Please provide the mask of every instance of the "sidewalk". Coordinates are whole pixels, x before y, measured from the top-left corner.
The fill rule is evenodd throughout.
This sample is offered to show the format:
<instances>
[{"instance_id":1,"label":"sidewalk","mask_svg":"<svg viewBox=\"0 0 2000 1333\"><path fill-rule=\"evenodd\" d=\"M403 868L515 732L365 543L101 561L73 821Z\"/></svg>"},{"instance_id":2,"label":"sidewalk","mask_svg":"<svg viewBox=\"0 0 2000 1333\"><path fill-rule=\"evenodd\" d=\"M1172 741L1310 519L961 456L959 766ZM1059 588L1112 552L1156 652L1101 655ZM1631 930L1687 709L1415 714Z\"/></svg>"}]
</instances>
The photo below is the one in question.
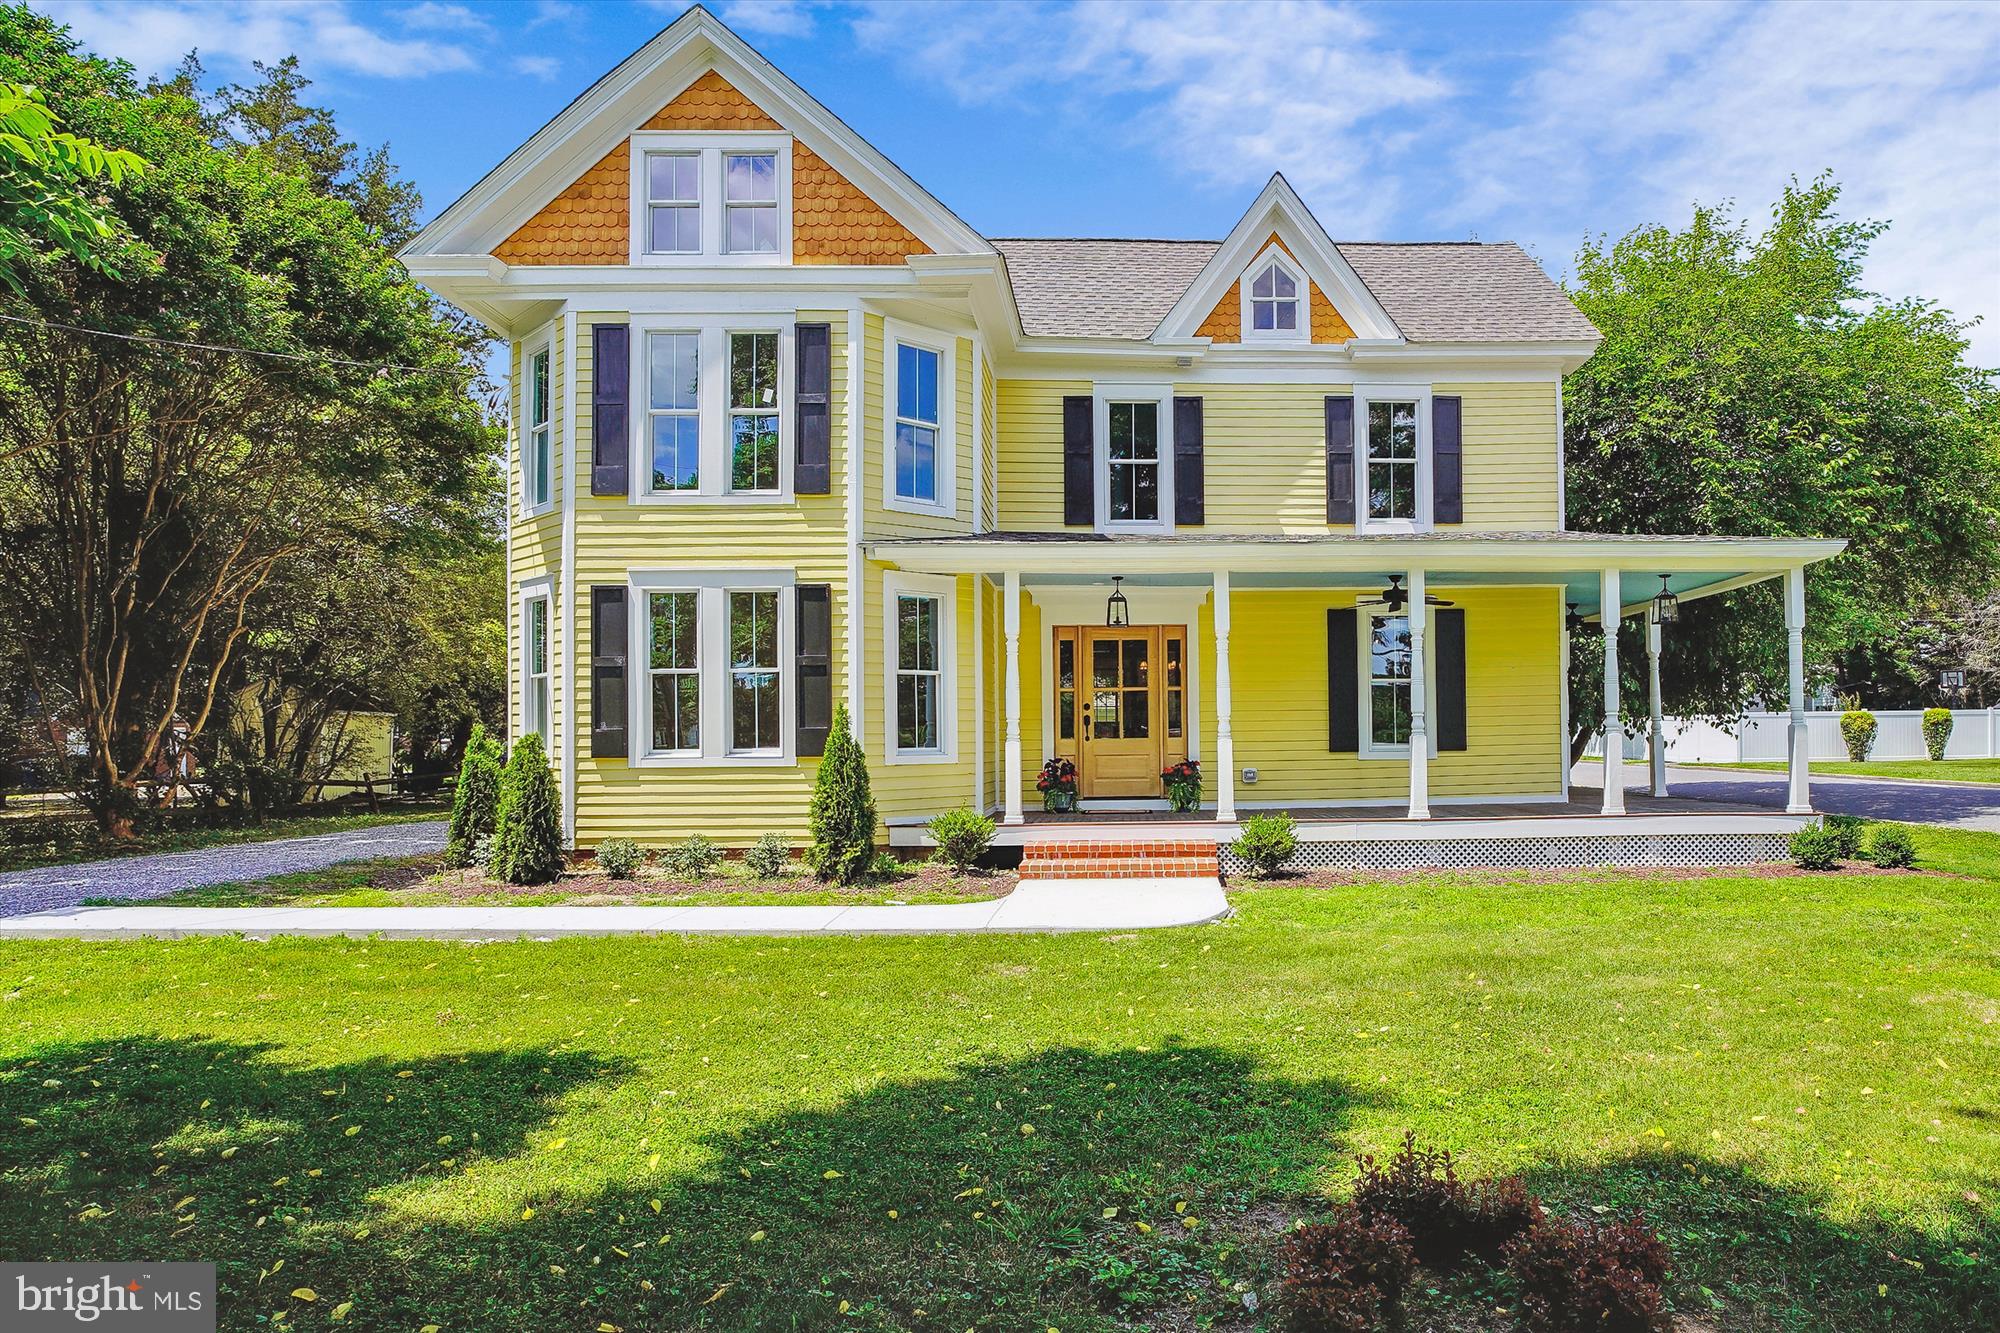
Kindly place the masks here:
<instances>
[{"instance_id":1,"label":"sidewalk","mask_svg":"<svg viewBox=\"0 0 2000 1333\"><path fill-rule=\"evenodd\" d=\"M976 903L890 906L627 906L271 908L115 907L73 908L0 918L0 940L57 938L102 940L240 935L256 939L284 935L450 940L550 939L559 937L664 934L772 935L923 934L1127 930L1192 925L1219 919L1230 910L1218 880L1204 879L1024 881L1006 897Z\"/></svg>"}]
</instances>

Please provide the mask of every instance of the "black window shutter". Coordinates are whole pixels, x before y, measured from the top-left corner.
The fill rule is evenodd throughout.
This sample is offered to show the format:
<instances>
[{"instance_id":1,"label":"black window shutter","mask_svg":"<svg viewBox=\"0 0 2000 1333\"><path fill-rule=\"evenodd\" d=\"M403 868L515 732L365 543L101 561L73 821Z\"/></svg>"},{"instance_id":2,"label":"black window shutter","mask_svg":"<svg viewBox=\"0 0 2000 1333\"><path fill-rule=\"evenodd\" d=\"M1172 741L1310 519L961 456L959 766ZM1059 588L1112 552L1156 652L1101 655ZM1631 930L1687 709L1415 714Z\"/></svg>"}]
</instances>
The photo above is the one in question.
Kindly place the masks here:
<instances>
[{"instance_id":1,"label":"black window shutter","mask_svg":"<svg viewBox=\"0 0 2000 1333\"><path fill-rule=\"evenodd\" d=\"M1357 753L1359 749L1359 682L1358 678L1359 618L1355 608L1337 609L1327 612L1327 663L1329 726L1329 751L1337 753Z\"/></svg>"},{"instance_id":2,"label":"black window shutter","mask_svg":"<svg viewBox=\"0 0 2000 1333\"><path fill-rule=\"evenodd\" d=\"M1354 449L1355 425L1355 401L1352 396L1329 396L1325 398L1326 474L1326 519L1329 524L1352 524L1356 521Z\"/></svg>"},{"instance_id":3,"label":"black window shutter","mask_svg":"<svg viewBox=\"0 0 2000 1333\"><path fill-rule=\"evenodd\" d=\"M629 756L628 723L627 657L629 640L627 588L622 585L593 585L591 589L591 672L592 686L591 755L597 759Z\"/></svg>"},{"instance_id":4,"label":"black window shutter","mask_svg":"<svg viewBox=\"0 0 2000 1333\"><path fill-rule=\"evenodd\" d=\"M1094 487L1094 399L1087 395L1063 397L1063 441L1064 525L1069 526L1095 526Z\"/></svg>"},{"instance_id":5,"label":"black window shutter","mask_svg":"<svg viewBox=\"0 0 2000 1333\"><path fill-rule=\"evenodd\" d=\"M1463 522L1462 423L1462 399L1457 396L1433 396L1432 408L1433 521L1440 524L1459 524Z\"/></svg>"},{"instance_id":6,"label":"black window shutter","mask_svg":"<svg viewBox=\"0 0 2000 1333\"><path fill-rule=\"evenodd\" d=\"M797 683L796 749L799 756L821 756L824 752L832 721L831 651L832 647L831 590L828 584L799 584L795 589L797 625L796 665Z\"/></svg>"},{"instance_id":7,"label":"black window shutter","mask_svg":"<svg viewBox=\"0 0 2000 1333\"><path fill-rule=\"evenodd\" d=\"M624 324L593 324L592 329L593 345L591 494L598 496L627 495L629 490L628 400L630 375L630 328Z\"/></svg>"},{"instance_id":8,"label":"black window shutter","mask_svg":"<svg viewBox=\"0 0 2000 1333\"><path fill-rule=\"evenodd\" d=\"M831 382L830 327L827 323L799 324L795 329L796 386L794 395L796 415L795 438L794 491L798 494L824 495L830 493L830 436Z\"/></svg>"},{"instance_id":9,"label":"black window shutter","mask_svg":"<svg viewBox=\"0 0 2000 1333\"><path fill-rule=\"evenodd\" d=\"M1437 609L1434 614L1434 652L1437 703L1434 733L1439 751L1466 751L1467 747L1466 651L1465 612L1461 609Z\"/></svg>"},{"instance_id":10,"label":"black window shutter","mask_svg":"<svg viewBox=\"0 0 2000 1333\"><path fill-rule=\"evenodd\" d=\"M1197 396L1176 396L1173 401L1174 453L1175 472L1174 520L1177 525L1202 525L1205 521L1205 495L1203 398Z\"/></svg>"}]
</instances>

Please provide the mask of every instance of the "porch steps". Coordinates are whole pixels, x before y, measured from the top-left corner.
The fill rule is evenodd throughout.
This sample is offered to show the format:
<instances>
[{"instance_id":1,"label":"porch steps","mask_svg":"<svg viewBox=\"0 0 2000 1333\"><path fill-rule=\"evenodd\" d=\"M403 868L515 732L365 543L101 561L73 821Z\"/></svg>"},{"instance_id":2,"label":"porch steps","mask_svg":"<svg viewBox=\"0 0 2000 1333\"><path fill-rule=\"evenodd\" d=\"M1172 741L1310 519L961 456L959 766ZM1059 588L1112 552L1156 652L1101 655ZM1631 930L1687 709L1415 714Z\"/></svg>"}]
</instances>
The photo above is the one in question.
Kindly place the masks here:
<instances>
[{"instance_id":1,"label":"porch steps","mask_svg":"<svg viewBox=\"0 0 2000 1333\"><path fill-rule=\"evenodd\" d=\"M1212 878L1219 877L1217 845L1212 841L1126 841L1082 840L1038 840L1025 844L1019 873L1022 880Z\"/></svg>"}]
</instances>

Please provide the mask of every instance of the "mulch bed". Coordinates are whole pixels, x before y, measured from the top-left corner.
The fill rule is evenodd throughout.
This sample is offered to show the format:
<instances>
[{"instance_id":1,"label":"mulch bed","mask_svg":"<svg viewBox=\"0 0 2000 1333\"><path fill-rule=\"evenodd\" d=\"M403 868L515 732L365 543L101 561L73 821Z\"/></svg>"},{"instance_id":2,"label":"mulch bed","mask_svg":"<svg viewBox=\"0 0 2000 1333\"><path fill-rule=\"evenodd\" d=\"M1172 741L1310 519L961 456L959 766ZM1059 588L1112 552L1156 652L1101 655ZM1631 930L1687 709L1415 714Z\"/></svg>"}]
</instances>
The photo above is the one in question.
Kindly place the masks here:
<instances>
[{"instance_id":1,"label":"mulch bed","mask_svg":"<svg viewBox=\"0 0 2000 1333\"><path fill-rule=\"evenodd\" d=\"M443 869L435 863L420 868L413 878L395 883L377 882L378 887L441 890L457 901L491 896L532 897L560 893L578 902L609 903L721 893L750 893L774 899L844 892L807 874L768 880L752 878L743 874L713 874L697 882L671 878L652 864L644 867L631 879L615 879L587 861L568 870L557 883L520 887L493 881L481 868ZM907 865L901 878L871 882L846 891L856 895L928 898L947 897L972 901L994 898L1011 892L1018 877L1011 871L982 871L961 875L945 867L925 863Z\"/></svg>"}]
</instances>

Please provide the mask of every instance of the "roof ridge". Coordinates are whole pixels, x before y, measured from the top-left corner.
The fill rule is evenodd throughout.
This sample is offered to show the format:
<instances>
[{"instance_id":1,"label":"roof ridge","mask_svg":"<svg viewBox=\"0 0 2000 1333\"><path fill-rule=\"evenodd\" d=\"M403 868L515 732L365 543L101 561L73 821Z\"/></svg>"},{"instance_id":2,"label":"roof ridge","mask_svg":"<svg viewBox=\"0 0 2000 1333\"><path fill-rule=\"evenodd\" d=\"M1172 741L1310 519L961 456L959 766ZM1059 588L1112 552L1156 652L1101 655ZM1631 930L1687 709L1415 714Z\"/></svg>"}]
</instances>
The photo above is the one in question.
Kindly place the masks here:
<instances>
[{"instance_id":1,"label":"roof ridge","mask_svg":"<svg viewBox=\"0 0 2000 1333\"><path fill-rule=\"evenodd\" d=\"M1055 241L1078 242L1165 244L1186 245L1220 245L1221 241L1201 239L1144 237L1079 236L1019 236L1015 237L986 237L990 241Z\"/></svg>"}]
</instances>

